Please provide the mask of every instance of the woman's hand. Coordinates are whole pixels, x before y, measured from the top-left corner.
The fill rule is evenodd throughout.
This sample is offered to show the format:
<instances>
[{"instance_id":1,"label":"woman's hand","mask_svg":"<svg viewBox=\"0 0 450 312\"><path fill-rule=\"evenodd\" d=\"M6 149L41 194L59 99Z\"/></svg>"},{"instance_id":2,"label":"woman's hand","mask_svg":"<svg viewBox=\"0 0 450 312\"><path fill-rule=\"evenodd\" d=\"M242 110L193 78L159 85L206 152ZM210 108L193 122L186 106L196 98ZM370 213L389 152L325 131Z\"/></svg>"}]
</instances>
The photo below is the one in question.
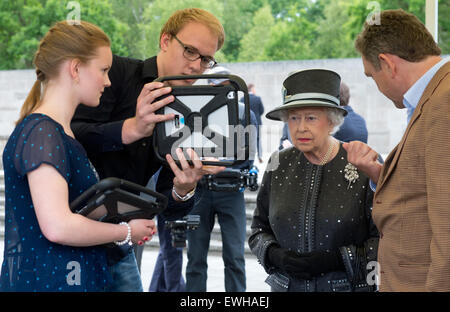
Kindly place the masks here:
<instances>
[{"instance_id":1,"label":"woman's hand","mask_svg":"<svg viewBox=\"0 0 450 312\"><path fill-rule=\"evenodd\" d=\"M155 223L153 220L141 219L134 219L128 222L128 223L131 228L131 241L139 245L143 245L144 243L145 242L151 240L153 236L157 231Z\"/></svg>"}]
</instances>

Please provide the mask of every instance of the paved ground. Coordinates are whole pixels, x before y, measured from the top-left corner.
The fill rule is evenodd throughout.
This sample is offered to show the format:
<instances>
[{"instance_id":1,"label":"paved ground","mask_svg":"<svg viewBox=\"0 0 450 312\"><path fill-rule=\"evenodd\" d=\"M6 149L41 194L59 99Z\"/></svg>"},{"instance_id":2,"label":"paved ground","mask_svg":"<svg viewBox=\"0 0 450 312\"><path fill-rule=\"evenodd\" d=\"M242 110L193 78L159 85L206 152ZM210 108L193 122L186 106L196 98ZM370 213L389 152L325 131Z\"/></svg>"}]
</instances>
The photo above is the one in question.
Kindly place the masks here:
<instances>
[{"instance_id":1,"label":"paved ground","mask_svg":"<svg viewBox=\"0 0 450 312\"><path fill-rule=\"evenodd\" d=\"M252 292L266 292L271 291L269 287L264 281L267 275L263 269L258 263L255 257L251 256L246 256L247 291ZM224 292L224 268L221 254L217 253L211 253L208 258L208 263L209 267L208 271L207 292ZM144 289L147 292L158 253L158 248L146 247L143 254L141 270L142 270L142 278ZM3 254L4 242L2 238L0 242L0 264L3 260ZM187 262L186 252L184 252L184 260L183 275L185 275L185 266Z\"/></svg>"},{"instance_id":2,"label":"paved ground","mask_svg":"<svg viewBox=\"0 0 450 312\"><path fill-rule=\"evenodd\" d=\"M264 270L253 255L246 254L246 266L247 288L247 292L270 292L270 287L264 282L267 276L266 272ZM208 269L207 292L224 292L224 267L221 253L215 252L208 255ZM142 274L141 273L144 289L147 292L151 278L151 277L158 252L157 248L147 248L144 251L141 270ZM264 171L267 165L267 162L270 156L270 153L266 153L263 158L264 160L262 164L255 160L255 164L259 170L258 180L259 184L261 183ZM185 268L187 261L186 251L184 252L183 267L183 274L185 277Z\"/></svg>"},{"instance_id":3,"label":"paved ground","mask_svg":"<svg viewBox=\"0 0 450 312\"><path fill-rule=\"evenodd\" d=\"M267 275L261 265L259 264L254 256L246 256L247 291L252 292L266 292L270 291L270 287L264 282L267 276ZM224 267L222 258L220 253L210 253L208 257L208 269L207 292L224 292ZM146 248L144 251L141 268L143 285L145 290L147 292L151 277L158 252L157 248ZM185 269L187 261L186 252L184 252L183 263L183 274L185 277Z\"/></svg>"}]
</instances>

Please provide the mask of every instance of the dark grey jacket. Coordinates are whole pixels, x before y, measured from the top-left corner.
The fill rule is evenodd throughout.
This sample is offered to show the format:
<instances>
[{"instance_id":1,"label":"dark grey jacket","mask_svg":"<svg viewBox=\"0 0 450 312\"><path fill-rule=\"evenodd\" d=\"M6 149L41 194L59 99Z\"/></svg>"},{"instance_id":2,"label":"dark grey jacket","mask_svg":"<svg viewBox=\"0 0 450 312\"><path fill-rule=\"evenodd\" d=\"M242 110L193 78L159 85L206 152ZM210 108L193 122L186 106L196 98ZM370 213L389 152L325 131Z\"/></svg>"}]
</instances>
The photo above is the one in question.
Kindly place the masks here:
<instances>
[{"instance_id":1,"label":"dark grey jacket","mask_svg":"<svg viewBox=\"0 0 450 312\"><path fill-rule=\"evenodd\" d=\"M295 146L273 154L267 168L273 167L274 171L266 170L258 196L252 224L252 233L249 239L250 248L269 275L266 282L271 286L273 291L370 291L375 289L366 283L367 275L372 272L367 270L367 264L372 261L376 261L378 241L378 232L372 221L371 214L373 193L369 185L369 178L361 172L355 182L349 184L345 177L345 168L348 163L346 152L341 145L337 156L324 166L312 165ZM301 253L319 250L340 250L346 270L325 273L310 280L300 280L292 278L269 264L266 255L267 247L276 243L283 247Z\"/></svg>"}]
</instances>

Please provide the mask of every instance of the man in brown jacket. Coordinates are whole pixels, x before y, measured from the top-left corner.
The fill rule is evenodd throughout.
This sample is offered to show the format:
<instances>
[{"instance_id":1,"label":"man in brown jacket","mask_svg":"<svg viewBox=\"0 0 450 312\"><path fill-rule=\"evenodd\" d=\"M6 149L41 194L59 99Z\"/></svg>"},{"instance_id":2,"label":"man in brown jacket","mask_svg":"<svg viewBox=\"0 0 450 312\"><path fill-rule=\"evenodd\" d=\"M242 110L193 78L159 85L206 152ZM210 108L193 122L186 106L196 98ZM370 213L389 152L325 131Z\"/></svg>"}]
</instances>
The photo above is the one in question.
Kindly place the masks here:
<instances>
[{"instance_id":1,"label":"man in brown jacket","mask_svg":"<svg viewBox=\"0 0 450 312\"><path fill-rule=\"evenodd\" d=\"M377 160L377 153L364 143L355 141L344 145L348 153L348 160L361 170L367 173L376 184L376 192L374 197L373 218L380 232L378 256L380 279L380 291L450 291L450 62L441 58L441 51L422 23L413 15L400 10L390 10L381 12L379 25L366 23L363 30L356 40L355 46L362 56L365 74L373 79L381 92L393 101L397 108L406 108L412 113L406 130L400 142L387 158L383 166Z\"/></svg>"}]
</instances>

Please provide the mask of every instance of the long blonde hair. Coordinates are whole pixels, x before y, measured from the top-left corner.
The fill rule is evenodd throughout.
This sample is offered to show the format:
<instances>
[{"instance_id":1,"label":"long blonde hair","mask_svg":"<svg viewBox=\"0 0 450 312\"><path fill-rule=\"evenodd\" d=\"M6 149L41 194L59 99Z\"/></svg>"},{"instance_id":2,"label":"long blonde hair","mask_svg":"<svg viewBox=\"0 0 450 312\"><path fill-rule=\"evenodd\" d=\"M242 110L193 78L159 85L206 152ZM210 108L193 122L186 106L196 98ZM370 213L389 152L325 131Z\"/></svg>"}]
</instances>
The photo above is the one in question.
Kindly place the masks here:
<instances>
[{"instance_id":1,"label":"long blonde hair","mask_svg":"<svg viewBox=\"0 0 450 312\"><path fill-rule=\"evenodd\" d=\"M33 63L35 66L37 78L24 103L21 108L20 115L16 124L20 123L27 115L40 106L41 92L41 84L45 85L49 79L56 77L59 72L60 65L63 61L71 59L79 59L82 63L86 63L96 55L97 48L104 46L110 46L110 39L100 28L95 25L85 21L81 21L74 23L67 21L61 21L53 25L42 39L34 56Z\"/></svg>"}]
</instances>

